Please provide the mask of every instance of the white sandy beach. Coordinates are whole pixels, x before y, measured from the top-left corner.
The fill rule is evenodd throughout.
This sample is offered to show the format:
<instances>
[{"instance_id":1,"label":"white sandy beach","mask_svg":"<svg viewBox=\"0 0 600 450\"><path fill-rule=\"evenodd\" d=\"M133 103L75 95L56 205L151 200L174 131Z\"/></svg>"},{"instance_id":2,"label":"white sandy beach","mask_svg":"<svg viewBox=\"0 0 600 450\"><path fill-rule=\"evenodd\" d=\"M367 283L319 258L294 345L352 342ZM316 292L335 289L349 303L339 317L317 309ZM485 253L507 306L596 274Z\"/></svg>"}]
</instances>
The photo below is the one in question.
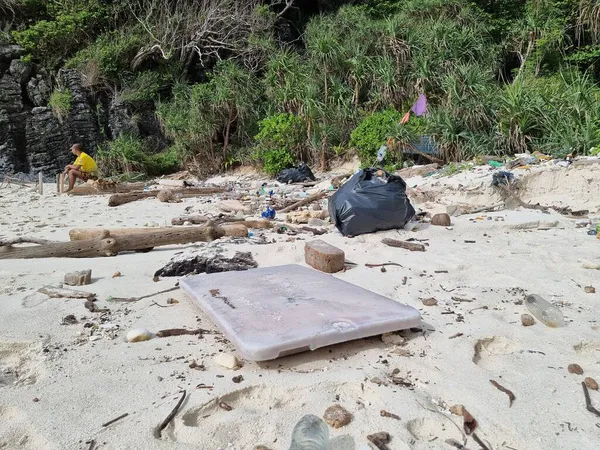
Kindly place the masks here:
<instances>
[{"instance_id":1,"label":"white sandy beach","mask_svg":"<svg viewBox=\"0 0 600 450\"><path fill-rule=\"evenodd\" d=\"M582 268L583 261L600 262L600 240L575 225L582 219L520 209L453 217L453 228L426 226L415 232L399 230L346 238L332 227L321 238L344 250L353 267L335 276L419 309L423 318L422 332L402 331L403 345L387 343L377 336L262 363L246 361L236 372L219 366L212 359L220 352L235 353L235 348L219 334L159 338L130 344L123 339L129 329L143 327L155 332L165 328L218 329L180 290L128 304L106 302L107 297L138 297L175 286L175 277L153 282L153 273L180 251L212 254L250 251L260 267L304 262L304 244L312 235L282 236L271 230L254 230L255 237L241 242L226 237L212 243L158 248L150 252L91 259L0 260L0 449L88 449L93 438L97 450L152 449L251 450L259 444L273 450L288 450L293 425L306 413L322 416L328 406L339 403L354 415L347 426L330 430L333 450L369 449L366 435L385 430L392 435L391 450L453 449L445 440L452 438L463 443L462 418L449 413L449 407L461 403L478 421L477 435L493 450L590 450L600 447L600 418L586 409L581 382L589 376L600 382L600 271ZM54 185L46 184L44 196L22 187L0 188L0 238L27 236L66 241L71 227L140 227L149 222L164 226L190 206L193 212L214 212L219 197L185 198L182 203L169 204L148 199L109 209L106 196L74 197L57 195ZM590 218L600 219L600 164L581 167L536 167L530 172L514 171L526 186L523 201L590 210ZM459 203L476 207L494 204L501 198L491 190L489 169L443 178L410 178L414 205L429 212L445 211L445 206ZM35 292L42 286L61 282L66 272L92 268L92 285L75 288L97 293L99 307L111 309L109 314L90 313L79 299L52 299ZM567 319L566 328L550 328L537 321L532 327L522 327L519 316L527 311L521 300L533 292L558 305ZM424 253L383 246L381 238L422 238L428 246ZM189 396L161 439L154 438L154 429L174 407L184 388ZM506 394L492 386L490 379L509 389L517 396L511 408ZM393 385L389 380L394 369L414 386ZM404 267L366 268L366 263L397 262ZM544 229L517 229L512 226L539 221ZM570 374L566 368L573 362L583 367L583 375ZM600 392L590 390L592 403L600 410ZM62 326L63 317L74 314L79 323ZM437 306L423 306L421 299L436 297ZM399 415L401 420L380 416L381 409ZM125 413L130 415L107 427L101 425ZM211 180L219 184L237 179L234 175ZM233 411L218 408L216 398L228 403ZM475 450L481 447L469 437L465 448ZM584 286L595 286L597 293L585 293ZM164 307L170 297L180 301L172 306ZM199 383L215 387L197 390ZM206 370L190 367L194 361ZM242 383L231 381L242 374ZM102 338L91 342L91 334Z\"/></svg>"}]
</instances>

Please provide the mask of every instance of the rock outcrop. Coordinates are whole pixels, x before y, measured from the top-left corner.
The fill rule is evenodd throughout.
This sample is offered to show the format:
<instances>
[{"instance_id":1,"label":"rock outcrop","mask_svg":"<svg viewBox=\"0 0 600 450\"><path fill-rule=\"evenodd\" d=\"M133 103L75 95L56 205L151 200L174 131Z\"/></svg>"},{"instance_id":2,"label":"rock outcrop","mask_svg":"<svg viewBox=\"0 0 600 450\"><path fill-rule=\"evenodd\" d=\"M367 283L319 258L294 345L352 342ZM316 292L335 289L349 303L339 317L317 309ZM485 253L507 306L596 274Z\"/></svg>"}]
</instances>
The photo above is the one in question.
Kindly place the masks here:
<instances>
[{"instance_id":1,"label":"rock outcrop","mask_svg":"<svg viewBox=\"0 0 600 450\"><path fill-rule=\"evenodd\" d=\"M34 64L20 60L24 50L17 45L0 45L0 180L4 174L15 173L36 174L41 170L49 180L74 158L68 150L71 143L82 143L85 151L93 155L107 141L126 134L142 139L148 152L161 151L168 143L164 137L154 111L154 104L132 105L120 102L107 95L94 95L82 81L81 75L77 70L61 69L54 77L54 83L48 73ZM52 91L57 88L69 93L70 99L69 111L57 118L48 104Z\"/></svg>"}]
</instances>

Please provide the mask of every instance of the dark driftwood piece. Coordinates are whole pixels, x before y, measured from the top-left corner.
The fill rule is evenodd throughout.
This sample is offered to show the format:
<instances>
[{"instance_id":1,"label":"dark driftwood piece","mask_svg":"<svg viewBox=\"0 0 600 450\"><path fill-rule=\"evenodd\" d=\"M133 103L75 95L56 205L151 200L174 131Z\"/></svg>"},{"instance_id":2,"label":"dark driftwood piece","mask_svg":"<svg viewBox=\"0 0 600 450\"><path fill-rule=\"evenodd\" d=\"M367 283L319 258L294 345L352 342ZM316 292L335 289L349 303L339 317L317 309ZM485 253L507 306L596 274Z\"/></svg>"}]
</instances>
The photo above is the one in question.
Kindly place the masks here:
<instances>
[{"instance_id":1,"label":"dark driftwood piece","mask_svg":"<svg viewBox=\"0 0 600 450\"><path fill-rule=\"evenodd\" d=\"M191 330L174 328L175 329L169 329L158 331L156 335L161 338L176 336L189 335L207 334L211 331L202 329Z\"/></svg>"},{"instance_id":2,"label":"dark driftwood piece","mask_svg":"<svg viewBox=\"0 0 600 450\"><path fill-rule=\"evenodd\" d=\"M128 416L129 414L130 413L125 413L118 417L107 422L103 424L102 425L103 428L107 427L116 422Z\"/></svg>"},{"instance_id":3,"label":"dark driftwood piece","mask_svg":"<svg viewBox=\"0 0 600 450\"><path fill-rule=\"evenodd\" d=\"M156 190L154 191L133 192L120 194L115 194L110 197L108 205L110 207L114 207L146 198L156 197L160 191ZM212 187L208 187L206 188L195 188L173 189L169 189L170 192L174 194L182 194L185 196L193 196L210 195L218 193L222 193L226 191L226 188Z\"/></svg>"},{"instance_id":4,"label":"dark driftwood piece","mask_svg":"<svg viewBox=\"0 0 600 450\"><path fill-rule=\"evenodd\" d=\"M174 418L179 410L183 402L186 397L186 391L184 390L180 399L174 408L171 412L155 430L155 438L161 438L162 432Z\"/></svg>"},{"instance_id":5,"label":"dark driftwood piece","mask_svg":"<svg viewBox=\"0 0 600 450\"><path fill-rule=\"evenodd\" d=\"M586 409L590 412L591 412L600 417L600 411L593 406L591 402L591 397L590 399L589 391L587 386L583 381L582 383L582 387L583 387L586 405Z\"/></svg>"},{"instance_id":6,"label":"dark driftwood piece","mask_svg":"<svg viewBox=\"0 0 600 450\"><path fill-rule=\"evenodd\" d=\"M293 211L303 206L314 202L315 201L319 200L327 195L328 191L324 191L314 194L285 208L284 208L277 212L282 214Z\"/></svg>"},{"instance_id":7,"label":"dark driftwood piece","mask_svg":"<svg viewBox=\"0 0 600 450\"><path fill-rule=\"evenodd\" d=\"M497 382L494 380L490 380L490 383L502 392L508 395L509 399L509 407L511 407L513 402L516 398L513 392L506 388L502 386Z\"/></svg>"},{"instance_id":8,"label":"dark driftwood piece","mask_svg":"<svg viewBox=\"0 0 600 450\"><path fill-rule=\"evenodd\" d=\"M422 244L402 241L397 240L393 239L385 238L381 242L386 245L393 247L406 249L412 251L419 251L424 252L426 247Z\"/></svg>"},{"instance_id":9,"label":"dark driftwood piece","mask_svg":"<svg viewBox=\"0 0 600 450\"><path fill-rule=\"evenodd\" d=\"M170 228L166 230L150 232L138 235L125 235L113 237L108 230L103 230L103 237L78 241L66 242L52 242L34 246L18 247L12 245L6 246L0 246L0 259L29 259L36 258L69 257L77 258L114 256L123 251L132 251L167 245L184 244L202 241L211 241L224 236L223 230L213 227L191 227L189 228Z\"/></svg>"},{"instance_id":10,"label":"dark driftwood piece","mask_svg":"<svg viewBox=\"0 0 600 450\"><path fill-rule=\"evenodd\" d=\"M182 225L186 222L189 222L193 224L203 224L209 222L210 220L208 217L200 215L192 215L188 216L184 216L176 217L171 220L171 224L175 226L176 225Z\"/></svg>"}]
</instances>

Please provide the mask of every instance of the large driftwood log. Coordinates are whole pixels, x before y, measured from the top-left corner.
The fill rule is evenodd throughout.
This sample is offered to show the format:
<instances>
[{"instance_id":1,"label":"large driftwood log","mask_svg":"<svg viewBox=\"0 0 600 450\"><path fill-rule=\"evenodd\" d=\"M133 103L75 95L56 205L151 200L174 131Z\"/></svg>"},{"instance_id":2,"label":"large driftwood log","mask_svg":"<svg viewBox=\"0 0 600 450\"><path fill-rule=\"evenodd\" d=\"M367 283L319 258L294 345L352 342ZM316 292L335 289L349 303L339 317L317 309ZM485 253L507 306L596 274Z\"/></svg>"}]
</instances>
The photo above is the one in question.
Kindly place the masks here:
<instances>
[{"instance_id":1,"label":"large driftwood log","mask_svg":"<svg viewBox=\"0 0 600 450\"><path fill-rule=\"evenodd\" d=\"M184 225L184 223L189 222L192 224L202 224L206 223L211 220L208 217L200 215L191 215L189 216L184 216L176 217L171 220L171 224L174 225Z\"/></svg>"},{"instance_id":2,"label":"large driftwood log","mask_svg":"<svg viewBox=\"0 0 600 450\"><path fill-rule=\"evenodd\" d=\"M160 191L137 192L133 192L121 194L114 194L109 199L109 206L114 207L142 199L147 198L156 197ZM225 192L227 188L217 187L208 187L204 188L195 188L173 189L170 191L174 194L180 194L185 197L191 196L210 195Z\"/></svg>"},{"instance_id":3,"label":"large driftwood log","mask_svg":"<svg viewBox=\"0 0 600 450\"><path fill-rule=\"evenodd\" d=\"M248 235L248 228L244 222L236 222L232 223L227 223L215 226L206 224L202 226L149 228L126 228L112 229L94 228L74 229L70 230L69 235L71 241L84 241L98 239L103 239L108 237L117 238L128 236L141 236L152 235L158 233L164 233L186 231L193 234L200 233L209 226L213 227L220 236L232 236L239 237ZM153 245L148 247L155 247Z\"/></svg>"},{"instance_id":4,"label":"large driftwood log","mask_svg":"<svg viewBox=\"0 0 600 450\"><path fill-rule=\"evenodd\" d=\"M419 251L424 252L425 248L424 244L407 242L393 239L385 238L381 242L386 245L393 247L406 249L412 251Z\"/></svg>"},{"instance_id":5,"label":"large driftwood log","mask_svg":"<svg viewBox=\"0 0 600 450\"><path fill-rule=\"evenodd\" d=\"M168 245L183 244L202 241L211 241L223 236L224 231L219 228L209 226L205 227L172 228L140 234L133 234L117 236L111 236L110 231L104 229L100 237L92 239L66 242L53 242L40 245L20 247L10 245L6 246L0 246L0 259L23 259L61 257L70 257L77 258L113 256L123 251L133 251Z\"/></svg>"},{"instance_id":6,"label":"large driftwood log","mask_svg":"<svg viewBox=\"0 0 600 450\"><path fill-rule=\"evenodd\" d=\"M318 193L317 193L307 197L306 198L278 211L279 214L287 213L288 212L293 211L303 206L314 202L315 201L319 200L327 195L328 191L323 191Z\"/></svg>"},{"instance_id":7,"label":"large driftwood log","mask_svg":"<svg viewBox=\"0 0 600 450\"><path fill-rule=\"evenodd\" d=\"M134 191L142 191L147 183L142 182L128 183L117 182L108 180L99 179L94 181L75 186L68 194L72 196L77 196L100 195L122 193L126 193Z\"/></svg>"}]
</instances>

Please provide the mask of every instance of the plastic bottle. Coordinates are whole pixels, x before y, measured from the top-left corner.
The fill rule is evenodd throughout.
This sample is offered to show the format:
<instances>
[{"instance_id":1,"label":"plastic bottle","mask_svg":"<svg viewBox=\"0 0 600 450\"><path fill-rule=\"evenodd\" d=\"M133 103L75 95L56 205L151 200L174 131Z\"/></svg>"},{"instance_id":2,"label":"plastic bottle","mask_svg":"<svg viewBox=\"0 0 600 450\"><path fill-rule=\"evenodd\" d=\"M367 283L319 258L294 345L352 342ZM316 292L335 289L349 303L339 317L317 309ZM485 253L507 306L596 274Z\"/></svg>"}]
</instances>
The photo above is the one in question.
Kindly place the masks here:
<instances>
[{"instance_id":1,"label":"plastic bottle","mask_svg":"<svg viewBox=\"0 0 600 450\"><path fill-rule=\"evenodd\" d=\"M527 308L536 318L549 327L564 327L565 325L563 313L555 306L551 304L537 294L526 296L525 300L525 304Z\"/></svg>"},{"instance_id":2,"label":"plastic bottle","mask_svg":"<svg viewBox=\"0 0 600 450\"><path fill-rule=\"evenodd\" d=\"M329 450L329 433L327 424L320 418L314 415L309 414L304 416L296 425L293 430L292 439L290 450Z\"/></svg>"}]
</instances>

